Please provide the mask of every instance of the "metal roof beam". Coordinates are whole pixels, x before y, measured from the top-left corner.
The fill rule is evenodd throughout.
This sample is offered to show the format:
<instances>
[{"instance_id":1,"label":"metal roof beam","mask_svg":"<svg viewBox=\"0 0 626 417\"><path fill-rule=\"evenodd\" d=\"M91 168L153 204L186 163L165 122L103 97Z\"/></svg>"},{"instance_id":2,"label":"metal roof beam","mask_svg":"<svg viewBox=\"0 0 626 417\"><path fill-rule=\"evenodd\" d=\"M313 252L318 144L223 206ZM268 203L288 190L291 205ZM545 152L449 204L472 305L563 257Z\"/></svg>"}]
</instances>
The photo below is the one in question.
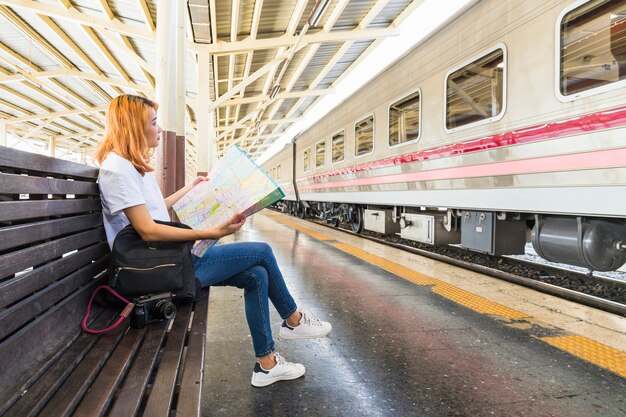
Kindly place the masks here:
<instances>
[{"instance_id":1,"label":"metal roof beam","mask_svg":"<svg viewBox=\"0 0 626 417\"><path fill-rule=\"evenodd\" d=\"M243 89L261 77L272 70L272 68L286 58L288 54L284 53L279 56L267 64L262 67L249 77L235 86L227 92L222 95L210 104L209 111L212 111L237 94Z\"/></svg>"},{"instance_id":2,"label":"metal roof beam","mask_svg":"<svg viewBox=\"0 0 626 417\"><path fill-rule=\"evenodd\" d=\"M48 16L38 16L57 36L63 40L68 47L74 51L89 68L95 73L99 75L103 75L102 71L70 37ZM90 81L85 81L100 97L106 101L111 100L111 96L104 89L94 82ZM121 90L114 88L117 93L122 94ZM77 68L73 63L70 68Z\"/></svg>"},{"instance_id":3,"label":"metal roof beam","mask_svg":"<svg viewBox=\"0 0 626 417\"><path fill-rule=\"evenodd\" d=\"M146 23L146 25L149 31L153 32L156 30L156 26L154 20L153 20L145 0L138 0L138 1L140 8L144 15Z\"/></svg>"},{"instance_id":4,"label":"metal roof beam","mask_svg":"<svg viewBox=\"0 0 626 417\"><path fill-rule=\"evenodd\" d=\"M336 90L332 89L322 89L312 90L308 89L303 91L279 93L275 98L277 100L281 100L290 99L313 96L319 96L332 93ZM269 95L258 95L254 96L240 98L234 98L227 101L221 104L220 107L240 105L256 103L261 102L268 100Z\"/></svg>"},{"instance_id":5,"label":"metal roof beam","mask_svg":"<svg viewBox=\"0 0 626 417\"><path fill-rule=\"evenodd\" d=\"M56 79L51 79L48 83L44 82L49 89L54 92L57 97L62 97L66 100L75 100L74 105L80 108L86 109L92 107L92 104L71 90L68 89ZM29 69L31 73L36 73L41 72L41 69L22 56L10 49L0 42L0 52L5 54L15 61L19 63L24 67ZM71 106L65 102L57 98L52 98L52 100L69 109ZM41 94L52 97L50 94L46 93L42 88L37 91ZM16 66L13 66L17 69L20 69Z\"/></svg>"},{"instance_id":6,"label":"metal roof beam","mask_svg":"<svg viewBox=\"0 0 626 417\"><path fill-rule=\"evenodd\" d=\"M30 0L0 0L0 4L16 8L24 9L38 14L69 21L87 26L101 28L111 30L125 35L134 36L154 41L156 37L155 33L139 27L125 24L118 20L111 20L93 16L86 15L75 9L66 9Z\"/></svg>"},{"instance_id":7,"label":"metal roof beam","mask_svg":"<svg viewBox=\"0 0 626 417\"><path fill-rule=\"evenodd\" d=\"M6 120L8 124L18 123L20 122L37 120L49 118L54 119L60 117L79 114L85 113L85 110L81 109L77 109L73 110L69 110L57 112L41 113L21 117L9 118ZM89 109L91 113L94 113L107 110L107 106L100 106Z\"/></svg>"},{"instance_id":8,"label":"metal roof beam","mask_svg":"<svg viewBox=\"0 0 626 417\"><path fill-rule=\"evenodd\" d=\"M105 83L116 86L128 88L143 92L147 94L152 92L152 89L148 86L139 85L133 82L128 82L121 79L112 78L101 75L83 72L77 69L60 69L58 70L45 71L30 73L22 73L25 77L36 79L46 79L66 76L70 76L84 79L94 81ZM0 74L0 84L5 84L24 80L20 74Z\"/></svg>"},{"instance_id":9,"label":"metal roof beam","mask_svg":"<svg viewBox=\"0 0 626 417\"><path fill-rule=\"evenodd\" d=\"M294 35L283 35L275 38L257 39L247 38L243 40L235 42L219 42L215 44L196 44L192 42L188 42L188 49L196 53L206 53L214 55L225 55L233 53L242 53L257 50L272 49L291 46L297 44L298 36ZM374 39L396 36L400 33L398 28L394 27L379 29L355 29L348 31L322 32L303 36L300 43L302 47L309 44L341 42Z\"/></svg>"},{"instance_id":10,"label":"metal roof beam","mask_svg":"<svg viewBox=\"0 0 626 417\"><path fill-rule=\"evenodd\" d=\"M277 124L292 123L296 122L300 120L300 118L291 118L289 119L280 119L264 120L259 122L260 125L268 125ZM222 132L227 129L231 129L230 125L229 127L220 127L216 128L217 133L218 132Z\"/></svg>"}]
</instances>

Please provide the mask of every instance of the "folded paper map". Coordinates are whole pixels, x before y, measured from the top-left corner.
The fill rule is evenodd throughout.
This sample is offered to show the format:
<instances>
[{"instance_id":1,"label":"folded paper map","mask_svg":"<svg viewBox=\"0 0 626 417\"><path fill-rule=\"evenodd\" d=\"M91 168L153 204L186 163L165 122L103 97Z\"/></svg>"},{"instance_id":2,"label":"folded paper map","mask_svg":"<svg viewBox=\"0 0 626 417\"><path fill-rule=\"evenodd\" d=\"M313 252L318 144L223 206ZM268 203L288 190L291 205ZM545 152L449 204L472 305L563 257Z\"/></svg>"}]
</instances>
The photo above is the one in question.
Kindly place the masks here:
<instances>
[{"instance_id":1,"label":"folded paper map","mask_svg":"<svg viewBox=\"0 0 626 417\"><path fill-rule=\"evenodd\" d=\"M233 146L216 165L209 175L210 179L197 185L174 204L173 208L181 222L185 223L194 229L209 229L215 227L224 222L237 213L249 216L283 198L284 194L275 182L253 161L238 146ZM202 256L216 241L214 240L197 241L192 250L193 255Z\"/></svg>"}]
</instances>

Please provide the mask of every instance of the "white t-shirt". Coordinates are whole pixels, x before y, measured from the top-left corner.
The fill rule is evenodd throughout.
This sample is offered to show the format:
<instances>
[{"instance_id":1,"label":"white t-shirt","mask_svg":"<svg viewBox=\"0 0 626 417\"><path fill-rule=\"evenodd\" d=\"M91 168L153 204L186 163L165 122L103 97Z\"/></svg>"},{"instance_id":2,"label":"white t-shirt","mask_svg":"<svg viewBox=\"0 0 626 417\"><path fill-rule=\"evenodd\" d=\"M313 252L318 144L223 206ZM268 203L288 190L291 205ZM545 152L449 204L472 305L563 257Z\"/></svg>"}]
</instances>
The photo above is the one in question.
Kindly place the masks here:
<instances>
[{"instance_id":1,"label":"white t-shirt","mask_svg":"<svg viewBox=\"0 0 626 417\"><path fill-rule=\"evenodd\" d=\"M170 217L161 192L154 177L153 172L147 172L143 177L129 161L111 151L103 162L99 172L98 181L102 199L104 226L110 248L119 231L130 223L122 209L139 205L145 204L151 216L155 220L169 221Z\"/></svg>"}]
</instances>

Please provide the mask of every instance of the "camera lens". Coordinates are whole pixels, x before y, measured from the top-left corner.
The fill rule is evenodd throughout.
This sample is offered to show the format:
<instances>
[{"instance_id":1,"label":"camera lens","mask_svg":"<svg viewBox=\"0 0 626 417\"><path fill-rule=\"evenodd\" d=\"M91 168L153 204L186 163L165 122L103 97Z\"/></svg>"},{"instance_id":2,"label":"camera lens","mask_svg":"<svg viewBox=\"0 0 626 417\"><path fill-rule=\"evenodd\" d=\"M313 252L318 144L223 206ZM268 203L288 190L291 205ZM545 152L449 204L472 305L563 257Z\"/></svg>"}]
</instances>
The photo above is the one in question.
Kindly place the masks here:
<instances>
[{"instance_id":1,"label":"camera lens","mask_svg":"<svg viewBox=\"0 0 626 417\"><path fill-rule=\"evenodd\" d=\"M173 317L176 312L176 306L172 302L165 300L161 300L155 304L151 312L151 316L157 319L169 319Z\"/></svg>"}]
</instances>

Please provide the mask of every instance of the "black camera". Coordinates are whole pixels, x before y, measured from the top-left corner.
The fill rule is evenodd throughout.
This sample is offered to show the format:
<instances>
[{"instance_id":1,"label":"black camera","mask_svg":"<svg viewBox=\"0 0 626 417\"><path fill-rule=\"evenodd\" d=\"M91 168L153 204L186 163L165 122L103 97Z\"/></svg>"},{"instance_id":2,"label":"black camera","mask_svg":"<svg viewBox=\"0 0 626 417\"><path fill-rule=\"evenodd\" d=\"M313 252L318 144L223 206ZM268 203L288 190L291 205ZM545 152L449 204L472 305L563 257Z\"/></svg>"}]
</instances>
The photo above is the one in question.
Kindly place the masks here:
<instances>
[{"instance_id":1,"label":"black camera","mask_svg":"<svg viewBox=\"0 0 626 417\"><path fill-rule=\"evenodd\" d=\"M130 326L133 328L140 329L151 323L172 318L176 313L176 307L172 302L172 297L171 293L167 292L154 295L143 296L133 299L135 305L132 313L130 317Z\"/></svg>"}]
</instances>

